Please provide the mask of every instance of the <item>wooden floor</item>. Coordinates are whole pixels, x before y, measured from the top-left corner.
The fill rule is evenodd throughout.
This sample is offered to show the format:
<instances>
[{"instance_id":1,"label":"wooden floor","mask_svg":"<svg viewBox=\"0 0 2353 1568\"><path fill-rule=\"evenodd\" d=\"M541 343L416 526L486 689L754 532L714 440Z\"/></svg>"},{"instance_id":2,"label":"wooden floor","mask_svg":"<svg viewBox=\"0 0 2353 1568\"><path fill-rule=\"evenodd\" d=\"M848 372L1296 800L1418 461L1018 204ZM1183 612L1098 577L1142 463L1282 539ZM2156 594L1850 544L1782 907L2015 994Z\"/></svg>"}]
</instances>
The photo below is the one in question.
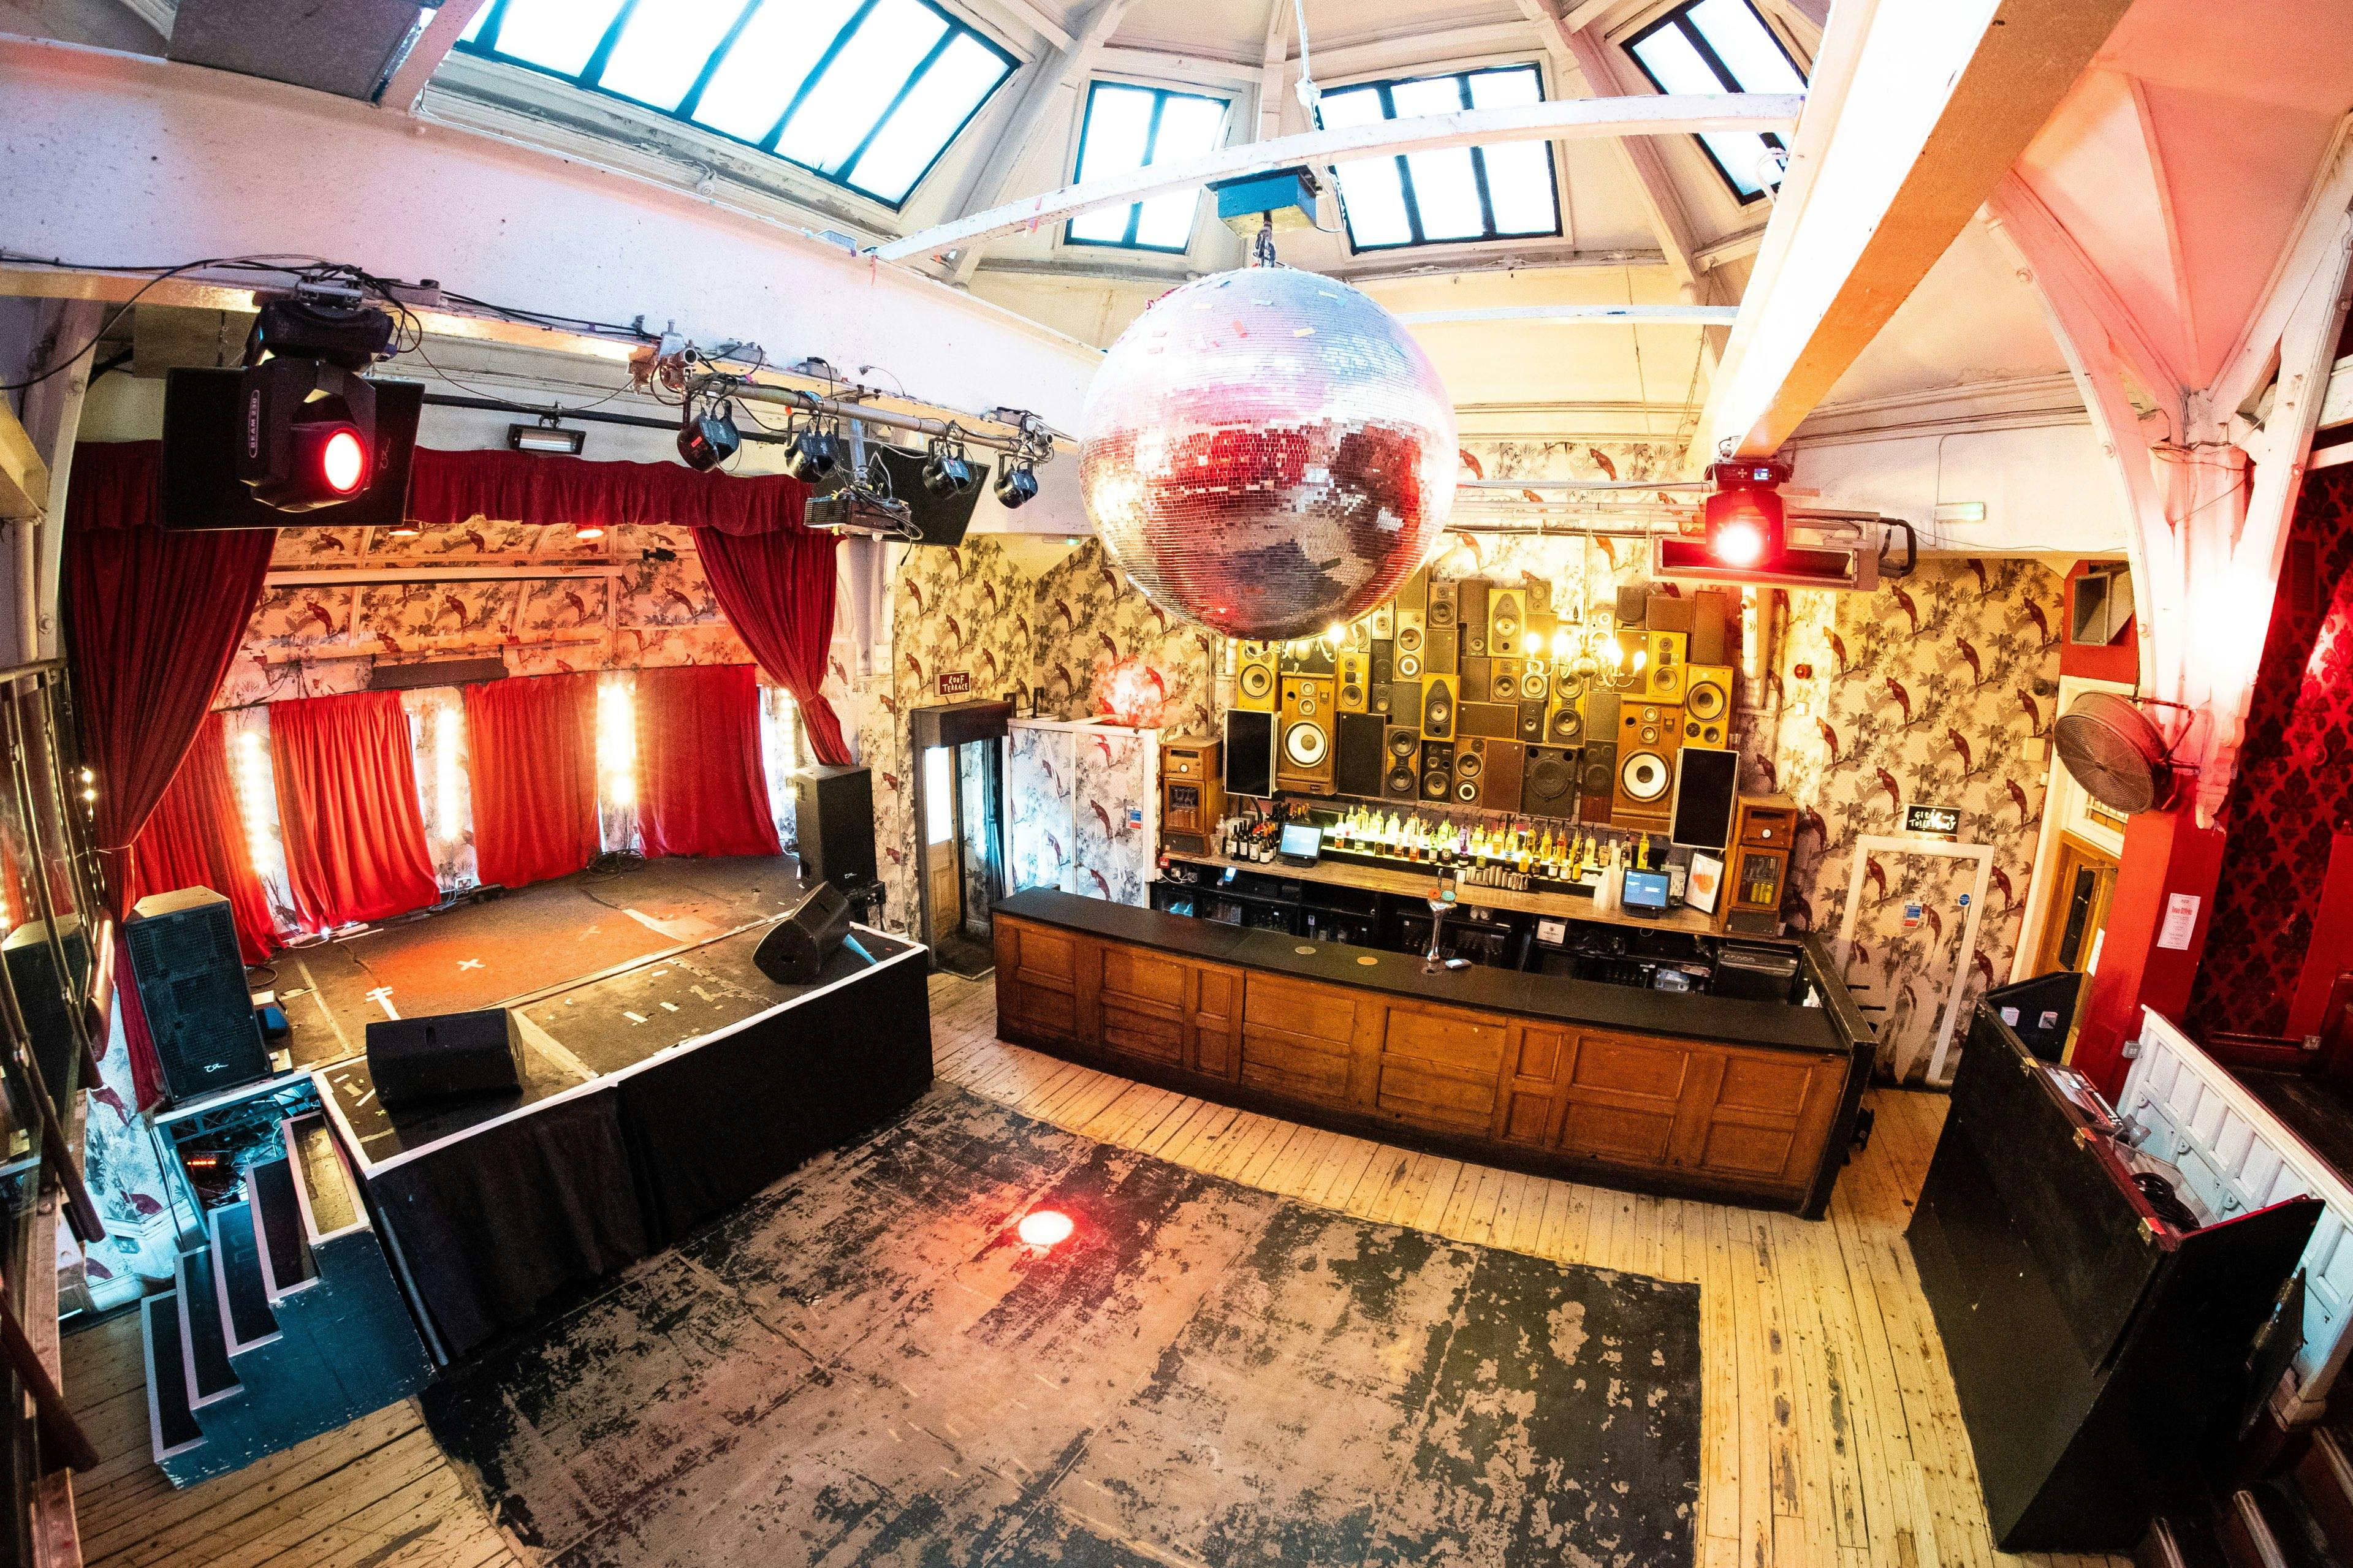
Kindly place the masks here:
<instances>
[{"instance_id":1,"label":"wooden floor","mask_svg":"<svg viewBox=\"0 0 2353 1568\"><path fill-rule=\"evenodd\" d=\"M939 975L933 980L934 1052L940 1076L1071 1131L1377 1221L1422 1226L1451 1237L1701 1285L1704 1403L1700 1568L1756 1568L2109 1563L2102 1558L2012 1557L1993 1551L1947 1369L1902 1236L1947 1104L1941 1096L1875 1089L1876 1136L1841 1177L1828 1222L1630 1194L1464 1164L1231 1110L1048 1058L994 1038L993 985ZM517 1560L407 1403L227 1478L175 1493L150 1462L138 1324L127 1316L66 1341L66 1388L106 1463L76 1483L85 1561L94 1564L278 1564L354 1568L515 1563Z\"/></svg>"}]
</instances>

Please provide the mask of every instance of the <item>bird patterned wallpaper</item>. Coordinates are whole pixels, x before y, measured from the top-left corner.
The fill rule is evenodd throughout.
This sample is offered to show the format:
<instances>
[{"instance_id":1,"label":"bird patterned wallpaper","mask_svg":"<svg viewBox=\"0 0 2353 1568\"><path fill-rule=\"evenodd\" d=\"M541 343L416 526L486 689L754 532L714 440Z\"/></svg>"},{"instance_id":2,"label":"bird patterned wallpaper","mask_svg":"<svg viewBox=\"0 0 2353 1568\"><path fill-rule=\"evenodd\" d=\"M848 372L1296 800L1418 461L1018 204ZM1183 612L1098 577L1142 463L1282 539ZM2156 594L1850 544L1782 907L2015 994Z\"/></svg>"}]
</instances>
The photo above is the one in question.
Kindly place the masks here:
<instances>
[{"instance_id":1,"label":"bird patterned wallpaper","mask_svg":"<svg viewBox=\"0 0 2353 1568\"><path fill-rule=\"evenodd\" d=\"M2237 774L2226 810L2226 865L2188 1012L2193 1033L2222 1029L2277 1034L2287 1026L2287 1011L2315 930L2319 892L2336 833L2353 831L2353 468L2339 467L2308 475L2298 500L2281 587L2259 668Z\"/></svg>"},{"instance_id":2,"label":"bird patterned wallpaper","mask_svg":"<svg viewBox=\"0 0 2353 1568\"><path fill-rule=\"evenodd\" d=\"M2056 710L2063 578L2033 560L1926 558L1913 575L1866 595L1799 591L1788 595L1788 624L1774 674L1782 701L1777 746L1750 760L1758 784L1791 795L1801 810L1785 915L1792 926L1835 941L1859 837L1902 833L1902 806L1913 803L1956 806L1962 814L1961 841L1990 845L1996 853L1975 953L1968 963L1961 1020L1977 994L2008 973L2021 923L2043 805L2048 762L2027 749L2047 740ZM1956 900L1970 889L1975 868L1965 860L1915 855L1868 857L1848 975L1862 1004L1879 1006L1882 1067L1905 1066L1915 1079L1926 1070L1965 912Z\"/></svg>"}]
</instances>

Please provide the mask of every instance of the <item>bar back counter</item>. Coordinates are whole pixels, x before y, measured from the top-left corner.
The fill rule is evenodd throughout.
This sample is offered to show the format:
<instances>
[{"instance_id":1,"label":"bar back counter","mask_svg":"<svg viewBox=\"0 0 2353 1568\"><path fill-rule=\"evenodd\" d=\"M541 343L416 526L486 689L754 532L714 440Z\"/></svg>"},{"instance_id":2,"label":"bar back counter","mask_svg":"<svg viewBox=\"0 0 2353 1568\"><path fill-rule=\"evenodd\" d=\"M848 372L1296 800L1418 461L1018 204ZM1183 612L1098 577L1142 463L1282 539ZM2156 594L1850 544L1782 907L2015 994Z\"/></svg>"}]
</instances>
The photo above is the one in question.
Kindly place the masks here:
<instances>
[{"instance_id":1,"label":"bar back counter","mask_svg":"<svg viewBox=\"0 0 2353 1568\"><path fill-rule=\"evenodd\" d=\"M1822 1215L1852 1136L1873 1049L1870 1031L1816 940L1793 941L1805 1005L1648 989L1478 965L1428 973L1421 958L1035 889L1011 896L995 910L998 1035L1008 1041L1204 1098L1484 1163L1608 1184Z\"/></svg>"}]
</instances>

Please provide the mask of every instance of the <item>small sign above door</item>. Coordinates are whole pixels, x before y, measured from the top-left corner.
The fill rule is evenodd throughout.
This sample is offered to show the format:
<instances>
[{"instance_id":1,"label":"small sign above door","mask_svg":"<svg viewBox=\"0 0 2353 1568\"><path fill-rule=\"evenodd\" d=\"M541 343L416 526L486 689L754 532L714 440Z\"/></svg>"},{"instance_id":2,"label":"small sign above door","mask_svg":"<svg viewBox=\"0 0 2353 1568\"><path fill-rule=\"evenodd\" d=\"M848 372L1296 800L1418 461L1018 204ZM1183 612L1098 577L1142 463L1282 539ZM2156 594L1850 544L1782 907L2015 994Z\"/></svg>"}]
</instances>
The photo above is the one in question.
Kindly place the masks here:
<instances>
[{"instance_id":1,"label":"small sign above door","mask_svg":"<svg viewBox=\"0 0 2353 1568\"><path fill-rule=\"evenodd\" d=\"M1919 804L1908 804L1904 810L1904 828L1907 835L1952 838L1958 835L1962 815L1957 807Z\"/></svg>"},{"instance_id":2,"label":"small sign above door","mask_svg":"<svg viewBox=\"0 0 2353 1568\"><path fill-rule=\"evenodd\" d=\"M937 679L939 694L944 697L968 694L972 689L972 678L969 671L941 671Z\"/></svg>"}]
</instances>

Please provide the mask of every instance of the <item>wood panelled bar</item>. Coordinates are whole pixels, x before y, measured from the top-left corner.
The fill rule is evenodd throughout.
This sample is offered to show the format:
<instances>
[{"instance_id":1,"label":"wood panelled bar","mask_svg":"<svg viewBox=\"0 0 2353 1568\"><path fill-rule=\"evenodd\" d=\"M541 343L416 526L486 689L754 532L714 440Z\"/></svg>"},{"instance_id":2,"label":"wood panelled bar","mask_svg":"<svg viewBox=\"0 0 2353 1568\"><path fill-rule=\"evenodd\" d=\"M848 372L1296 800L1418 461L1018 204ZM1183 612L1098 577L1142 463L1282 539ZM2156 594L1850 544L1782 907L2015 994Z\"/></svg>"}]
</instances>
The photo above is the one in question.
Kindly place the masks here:
<instances>
[{"instance_id":1,"label":"wood panelled bar","mask_svg":"<svg viewBox=\"0 0 2353 1568\"><path fill-rule=\"evenodd\" d=\"M1037 1049L1207 1099L1459 1157L1576 1180L1822 1215L1852 1137L1873 1051L1870 1031L1814 938L1787 943L1799 957L1801 1002L1760 1001L1649 989L1482 965L1427 973L1421 957L1033 889L1008 898L994 913L998 1036Z\"/></svg>"}]
</instances>

